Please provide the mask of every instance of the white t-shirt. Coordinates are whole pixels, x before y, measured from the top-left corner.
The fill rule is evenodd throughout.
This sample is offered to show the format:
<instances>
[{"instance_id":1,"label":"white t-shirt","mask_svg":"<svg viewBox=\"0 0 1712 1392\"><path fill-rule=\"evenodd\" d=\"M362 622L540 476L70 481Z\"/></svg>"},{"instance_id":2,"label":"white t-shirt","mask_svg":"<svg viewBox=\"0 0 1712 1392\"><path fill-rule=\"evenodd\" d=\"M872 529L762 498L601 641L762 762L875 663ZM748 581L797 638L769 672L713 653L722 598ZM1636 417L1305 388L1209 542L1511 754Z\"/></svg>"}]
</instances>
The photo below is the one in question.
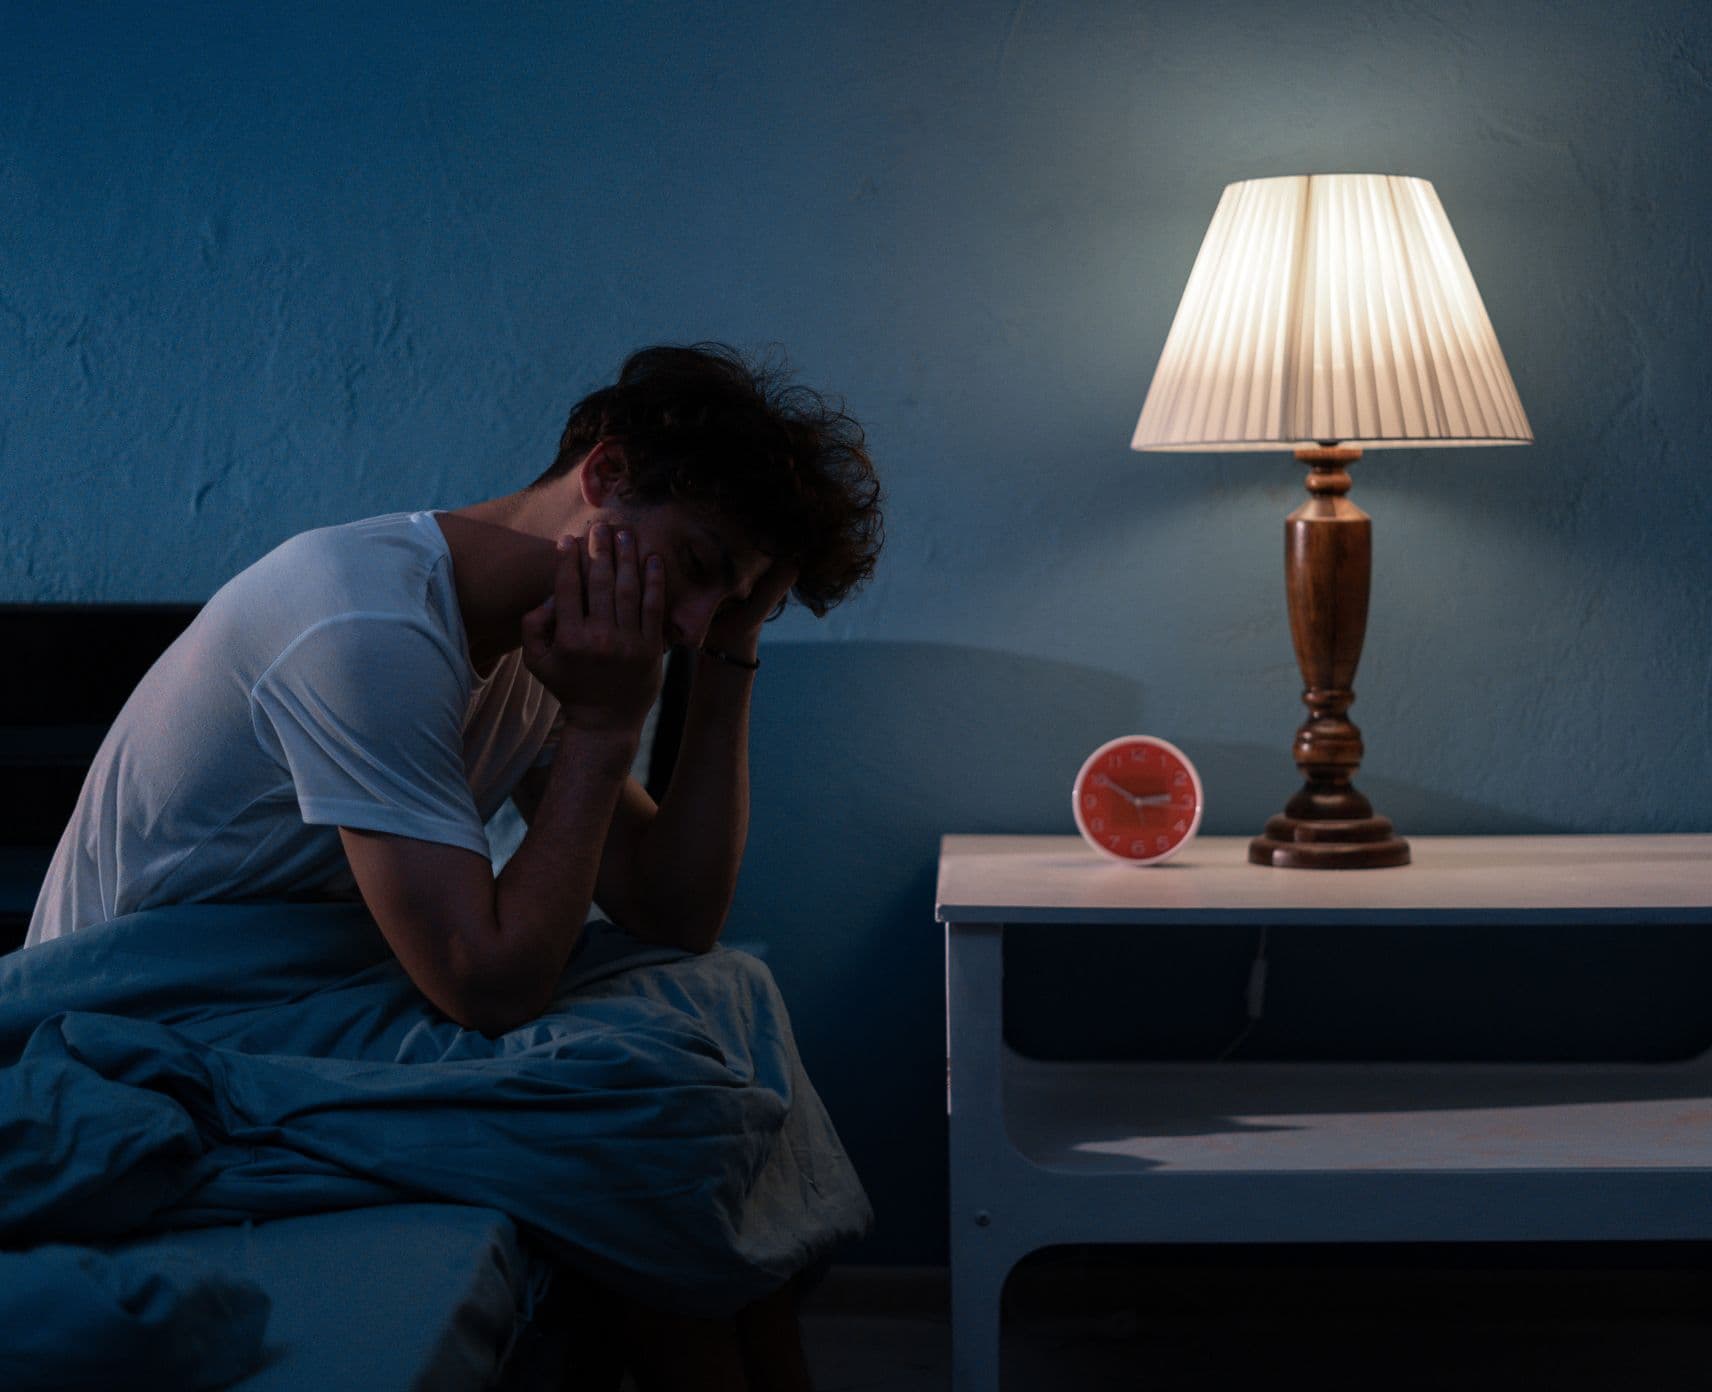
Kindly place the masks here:
<instances>
[{"instance_id":1,"label":"white t-shirt","mask_svg":"<svg viewBox=\"0 0 1712 1392\"><path fill-rule=\"evenodd\" d=\"M483 680L475 678L456 594L449 550L431 511L385 515L297 534L225 584L139 682L101 744L39 894L26 939L27 946L135 911L170 904L213 900L359 897L336 828L342 826L394 833L491 855L485 827L531 765L551 762L559 704L510 651Z\"/></svg>"}]
</instances>

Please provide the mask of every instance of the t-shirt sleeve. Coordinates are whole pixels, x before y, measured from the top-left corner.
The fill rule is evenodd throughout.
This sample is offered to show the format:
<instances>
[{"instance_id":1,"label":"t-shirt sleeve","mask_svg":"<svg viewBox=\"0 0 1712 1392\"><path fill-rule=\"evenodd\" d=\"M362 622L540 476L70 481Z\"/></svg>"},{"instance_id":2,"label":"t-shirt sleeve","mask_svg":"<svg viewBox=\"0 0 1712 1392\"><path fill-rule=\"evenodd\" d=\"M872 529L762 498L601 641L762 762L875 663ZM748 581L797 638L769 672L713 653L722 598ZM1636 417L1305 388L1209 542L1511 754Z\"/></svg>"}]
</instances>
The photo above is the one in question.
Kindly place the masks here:
<instances>
[{"instance_id":1,"label":"t-shirt sleeve","mask_svg":"<svg viewBox=\"0 0 1712 1392\"><path fill-rule=\"evenodd\" d=\"M443 639L410 615L358 613L323 620L296 639L263 674L251 691L252 718L259 739L290 773L304 823L372 830L457 846L488 856L488 841L465 771L462 743L466 685Z\"/></svg>"}]
</instances>

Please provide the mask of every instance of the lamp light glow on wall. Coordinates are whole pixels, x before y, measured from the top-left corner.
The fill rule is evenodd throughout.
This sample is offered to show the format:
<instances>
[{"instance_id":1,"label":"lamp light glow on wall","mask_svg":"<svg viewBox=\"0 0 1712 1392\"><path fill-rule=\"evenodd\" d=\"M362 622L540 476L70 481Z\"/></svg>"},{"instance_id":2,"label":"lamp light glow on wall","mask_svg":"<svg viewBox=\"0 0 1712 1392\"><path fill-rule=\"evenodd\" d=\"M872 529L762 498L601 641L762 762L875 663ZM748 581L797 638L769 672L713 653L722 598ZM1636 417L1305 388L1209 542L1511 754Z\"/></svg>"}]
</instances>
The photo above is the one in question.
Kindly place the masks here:
<instances>
[{"instance_id":1,"label":"lamp light glow on wall","mask_svg":"<svg viewBox=\"0 0 1712 1392\"><path fill-rule=\"evenodd\" d=\"M1308 500L1286 521L1286 583L1291 629L1308 711L1292 750L1305 784L1250 844L1249 861L1274 867L1336 869L1407 865L1410 846L1352 785L1365 750L1348 712L1365 631L1371 577L1371 521L1349 498L1348 465L1372 448L1530 443L1531 431L1475 283L1433 187L1427 180L1402 176L1334 174L1252 179L1225 187L1190 275L1131 441L1134 450L1247 451L1290 449L1308 467Z\"/></svg>"}]
</instances>

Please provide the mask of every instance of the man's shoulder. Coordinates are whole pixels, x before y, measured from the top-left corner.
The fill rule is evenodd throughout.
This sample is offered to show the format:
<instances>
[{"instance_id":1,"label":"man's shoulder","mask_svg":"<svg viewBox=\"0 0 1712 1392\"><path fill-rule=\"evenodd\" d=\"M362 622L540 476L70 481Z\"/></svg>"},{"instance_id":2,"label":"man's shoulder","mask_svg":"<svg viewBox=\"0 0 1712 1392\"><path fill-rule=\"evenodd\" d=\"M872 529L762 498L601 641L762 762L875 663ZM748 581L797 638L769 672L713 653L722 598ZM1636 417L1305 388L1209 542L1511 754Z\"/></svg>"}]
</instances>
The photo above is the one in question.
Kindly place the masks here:
<instances>
[{"instance_id":1,"label":"man's shoulder","mask_svg":"<svg viewBox=\"0 0 1712 1392\"><path fill-rule=\"evenodd\" d=\"M306 529L289 536L256 562L251 571L271 561L298 559L310 554L331 557L348 557L353 564L375 567L390 563L395 565L407 557L432 558L446 549L429 511L416 511L388 513Z\"/></svg>"},{"instance_id":2,"label":"man's shoulder","mask_svg":"<svg viewBox=\"0 0 1712 1392\"><path fill-rule=\"evenodd\" d=\"M413 648L440 650L448 662L457 657L459 623L441 541L429 513L385 514L303 531L288 538L222 587L208 602L198 620L210 640L223 631L231 646L266 668L294 653L299 661L348 649L359 649L371 663L402 658Z\"/></svg>"},{"instance_id":3,"label":"man's shoulder","mask_svg":"<svg viewBox=\"0 0 1712 1392\"><path fill-rule=\"evenodd\" d=\"M426 585L446 556L445 546L428 512L386 514L301 531L285 539L226 583L208 602L251 611L281 610L312 619L361 610L417 612L431 596Z\"/></svg>"}]
</instances>

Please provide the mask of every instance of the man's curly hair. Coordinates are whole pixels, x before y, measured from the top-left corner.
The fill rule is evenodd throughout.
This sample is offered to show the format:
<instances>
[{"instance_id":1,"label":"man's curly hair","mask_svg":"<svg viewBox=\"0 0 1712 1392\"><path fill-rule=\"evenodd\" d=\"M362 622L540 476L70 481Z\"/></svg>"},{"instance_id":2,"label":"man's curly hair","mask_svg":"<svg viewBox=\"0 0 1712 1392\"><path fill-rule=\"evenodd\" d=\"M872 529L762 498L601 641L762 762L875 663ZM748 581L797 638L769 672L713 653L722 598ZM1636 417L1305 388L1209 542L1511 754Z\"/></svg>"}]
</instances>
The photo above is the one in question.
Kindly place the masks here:
<instances>
[{"instance_id":1,"label":"man's curly hair","mask_svg":"<svg viewBox=\"0 0 1712 1392\"><path fill-rule=\"evenodd\" d=\"M757 549L770 556L796 562L801 571L791 593L819 618L870 578L883 543L882 494L859 423L811 389L789 383L790 370L783 361L752 362L730 345L704 342L688 346L664 345L642 348L626 358L616 383L588 395L573 408L551 467L528 486L532 489L568 472L602 439L613 440L622 456L621 497L644 505L674 500L711 507L741 527Z\"/></svg>"}]
</instances>

